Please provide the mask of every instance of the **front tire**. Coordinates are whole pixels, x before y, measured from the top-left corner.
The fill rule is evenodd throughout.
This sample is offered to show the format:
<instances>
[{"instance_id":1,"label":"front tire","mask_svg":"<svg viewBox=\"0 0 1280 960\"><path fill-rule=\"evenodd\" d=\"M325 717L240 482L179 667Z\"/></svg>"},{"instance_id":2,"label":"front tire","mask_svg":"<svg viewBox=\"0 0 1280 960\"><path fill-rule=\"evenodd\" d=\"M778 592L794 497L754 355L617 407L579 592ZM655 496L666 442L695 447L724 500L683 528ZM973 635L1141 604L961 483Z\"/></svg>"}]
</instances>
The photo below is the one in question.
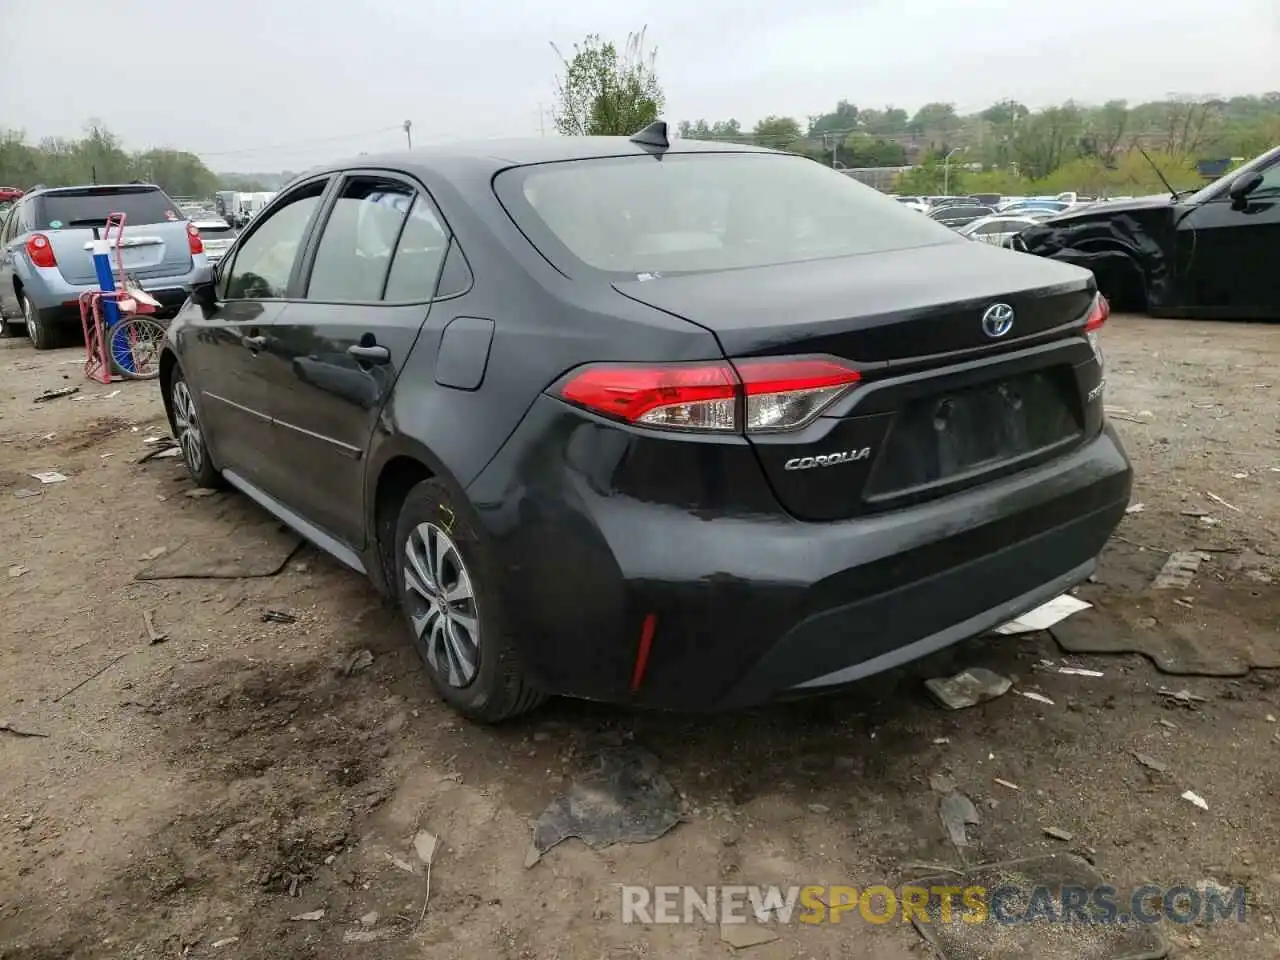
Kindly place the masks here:
<instances>
[{"instance_id":1,"label":"front tire","mask_svg":"<svg viewBox=\"0 0 1280 960\"><path fill-rule=\"evenodd\" d=\"M421 481L409 492L401 508L395 532L395 582L398 601L416 650L441 698L462 715L479 722L494 723L525 713L546 699L520 665L510 634L510 617L497 590L497 564L489 546L469 521L470 511L439 479Z\"/></svg>"},{"instance_id":2,"label":"front tire","mask_svg":"<svg viewBox=\"0 0 1280 960\"><path fill-rule=\"evenodd\" d=\"M186 468L192 480L200 487L219 488L222 484L221 474L214 466L208 450L201 418L192 393L179 367L174 372L169 388L171 421L174 437L178 442Z\"/></svg>"}]
</instances>

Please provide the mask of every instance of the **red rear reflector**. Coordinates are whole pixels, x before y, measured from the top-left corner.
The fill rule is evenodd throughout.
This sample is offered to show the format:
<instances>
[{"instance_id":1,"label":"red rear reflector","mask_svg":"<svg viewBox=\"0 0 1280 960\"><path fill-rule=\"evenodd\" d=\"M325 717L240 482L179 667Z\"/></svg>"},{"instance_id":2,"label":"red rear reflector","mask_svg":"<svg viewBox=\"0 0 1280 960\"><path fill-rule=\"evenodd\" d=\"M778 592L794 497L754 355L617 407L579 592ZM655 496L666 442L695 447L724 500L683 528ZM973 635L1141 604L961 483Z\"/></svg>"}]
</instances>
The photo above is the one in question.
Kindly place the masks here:
<instances>
[{"instance_id":1,"label":"red rear reflector","mask_svg":"<svg viewBox=\"0 0 1280 960\"><path fill-rule=\"evenodd\" d=\"M29 237L26 242L25 247L28 257L34 266L44 268L56 267L57 263L50 241L44 234L36 233Z\"/></svg>"},{"instance_id":2,"label":"red rear reflector","mask_svg":"<svg viewBox=\"0 0 1280 960\"><path fill-rule=\"evenodd\" d=\"M1102 327L1109 318L1110 310L1109 303L1103 295L1097 294L1091 309L1085 327L1086 333L1095 331Z\"/></svg>"},{"instance_id":3,"label":"red rear reflector","mask_svg":"<svg viewBox=\"0 0 1280 960\"><path fill-rule=\"evenodd\" d=\"M744 432L796 429L811 421L834 400L862 379L858 371L840 360L824 357L749 358L726 362L650 365L628 364L592 364L571 375L557 392L562 399L600 414L644 426L695 431Z\"/></svg>"},{"instance_id":4,"label":"red rear reflector","mask_svg":"<svg viewBox=\"0 0 1280 960\"><path fill-rule=\"evenodd\" d=\"M644 619L642 626L630 687L631 692L636 692L640 687L643 681L651 648L656 625L656 614L650 613Z\"/></svg>"},{"instance_id":5,"label":"red rear reflector","mask_svg":"<svg viewBox=\"0 0 1280 960\"><path fill-rule=\"evenodd\" d=\"M190 253L193 254L199 254L204 252L204 245L198 229L193 223L188 222L187 229Z\"/></svg>"}]
</instances>

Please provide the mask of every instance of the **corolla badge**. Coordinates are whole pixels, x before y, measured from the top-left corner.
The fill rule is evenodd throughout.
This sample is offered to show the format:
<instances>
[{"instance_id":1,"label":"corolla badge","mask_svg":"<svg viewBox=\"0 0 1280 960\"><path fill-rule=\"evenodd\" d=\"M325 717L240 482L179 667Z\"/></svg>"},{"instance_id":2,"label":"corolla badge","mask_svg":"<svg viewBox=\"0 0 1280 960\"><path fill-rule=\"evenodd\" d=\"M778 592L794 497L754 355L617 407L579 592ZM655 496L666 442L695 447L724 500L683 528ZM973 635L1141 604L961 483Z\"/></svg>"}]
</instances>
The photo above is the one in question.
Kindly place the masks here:
<instances>
[{"instance_id":1,"label":"corolla badge","mask_svg":"<svg viewBox=\"0 0 1280 960\"><path fill-rule=\"evenodd\" d=\"M1004 303L996 303L987 308L982 317L982 327L988 337L997 338L1004 336L1013 328L1015 314L1012 307Z\"/></svg>"}]
</instances>

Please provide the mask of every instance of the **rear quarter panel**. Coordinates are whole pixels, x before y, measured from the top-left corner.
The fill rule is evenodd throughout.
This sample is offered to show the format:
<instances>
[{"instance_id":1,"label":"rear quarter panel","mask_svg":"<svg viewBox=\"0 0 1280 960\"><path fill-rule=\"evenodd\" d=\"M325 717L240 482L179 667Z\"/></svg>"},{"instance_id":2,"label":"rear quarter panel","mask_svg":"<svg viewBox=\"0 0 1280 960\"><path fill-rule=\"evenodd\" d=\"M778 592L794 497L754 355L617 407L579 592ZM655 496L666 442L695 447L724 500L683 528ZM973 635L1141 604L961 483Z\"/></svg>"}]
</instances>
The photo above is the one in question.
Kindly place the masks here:
<instances>
[{"instance_id":1,"label":"rear quarter panel","mask_svg":"<svg viewBox=\"0 0 1280 960\"><path fill-rule=\"evenodd\" d=\"M370 447L366 499L372 517L374 488L383 465L393 458L418 451L434 471L464 490L499 450L541 392L568 370L584 362L611 360L686 360L719 358L721 354L713 337L700 327L624 298L604 283L573 283L551 268L522 235L495 199L488 176L455 175L423 178L466 257L473 277L472 288L462 295L435 302L385 409ZM463 391L436 383L437 363L443 329L457 316L493 320L494 330L483 380L477 389Z\"/></svg>"}]
</instances>

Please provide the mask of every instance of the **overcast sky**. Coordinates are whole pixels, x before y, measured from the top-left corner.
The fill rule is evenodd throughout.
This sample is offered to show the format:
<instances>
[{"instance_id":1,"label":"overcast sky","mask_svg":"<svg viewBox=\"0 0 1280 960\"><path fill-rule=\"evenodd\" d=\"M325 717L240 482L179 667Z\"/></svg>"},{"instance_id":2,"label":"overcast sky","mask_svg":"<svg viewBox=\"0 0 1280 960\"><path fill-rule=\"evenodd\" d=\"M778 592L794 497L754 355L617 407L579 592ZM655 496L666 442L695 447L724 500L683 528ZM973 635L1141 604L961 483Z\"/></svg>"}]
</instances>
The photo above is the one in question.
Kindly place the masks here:
<instances>
[{"instance_id":1,"label":"overcast sky","mask_svg":"<svg viewBox=\"0 0 1280 960\"><path fill-rule=\"evenodd\" d=\"M1135 102L1177 93L1240 94L1280 88L1280 0L844 0L636 0L615 6L579 0L60 0L0 0L0 125L22 128L30 138L77 135L89 117L99 117L132 148L163 146L194 150L218 171L295 169L328 159L403 144L402 121L412 119L415 141L540 134L540 106L549 116L558 64L549 40L566 49L591 31L622 42L628 31L646 24L667 96L667 120L737 117L747 128L765 114L802 116L827 111L842 97L862 106L915 108L930 100L954 101L964 113L1009 96L1036 107L1072 98L1093 103L1120 97Z\"/></svg>"}]
</instances>

